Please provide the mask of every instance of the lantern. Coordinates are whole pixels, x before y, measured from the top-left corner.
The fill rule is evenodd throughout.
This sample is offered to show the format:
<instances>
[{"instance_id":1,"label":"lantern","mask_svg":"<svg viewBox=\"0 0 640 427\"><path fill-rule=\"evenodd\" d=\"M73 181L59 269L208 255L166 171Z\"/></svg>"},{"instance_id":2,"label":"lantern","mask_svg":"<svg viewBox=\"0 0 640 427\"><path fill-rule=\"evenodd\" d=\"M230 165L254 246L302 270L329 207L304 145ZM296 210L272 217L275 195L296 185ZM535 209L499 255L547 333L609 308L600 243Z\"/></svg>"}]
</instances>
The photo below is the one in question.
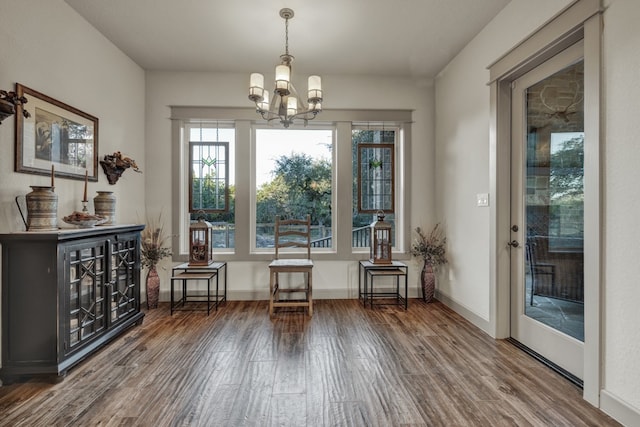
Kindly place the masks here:
<instances>
[{"instance_id":1,"label":"lantern","mask_svg":"<svg viewBox=\"0 0 640 427\"><path fill-rule=\"evenodd\" d=\"M190 235L190 243L189 266L207 266L213 263L212 240L212 228L211 224L204 220L204 217L200 217L197 222L191 225L189 229Z\"/></svg>"},{"instance_id":2,"label":"lantern","mask_svg":"<svg viewBox=\"0 0 640 427\"><path fill-rule=\"evenodd\" d=\"M371 224L370 251L370 261L375 264L392 264L392 249L391 228L391 224L384 221L385 214L380 211L377 214L377 221Z\"/></svg>"}]
</instances>

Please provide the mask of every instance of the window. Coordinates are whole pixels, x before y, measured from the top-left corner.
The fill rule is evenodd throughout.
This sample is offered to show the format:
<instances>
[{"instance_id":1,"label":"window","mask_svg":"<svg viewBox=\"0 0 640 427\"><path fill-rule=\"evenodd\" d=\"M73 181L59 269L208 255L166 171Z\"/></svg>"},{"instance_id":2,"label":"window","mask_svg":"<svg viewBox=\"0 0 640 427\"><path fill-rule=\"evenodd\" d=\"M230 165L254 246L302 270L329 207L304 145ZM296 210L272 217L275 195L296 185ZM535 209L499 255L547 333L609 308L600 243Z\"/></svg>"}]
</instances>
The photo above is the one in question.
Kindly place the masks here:
<instances>
[{"instance_id":1,"label":"window","mask_svg":"<svg viewBox=\"0 0 640 427\"><path fill-rule=\"evenodd\" d=\"M216 122L210 123L198 123L189 123L185 128L188 139L189 176L188 195L188 214L189 223L197 221L202 216L213 225L213 238L212 245L214 249L226 249L235 247L235 186L233 185L235 176L234 168L235 158L235 129L231 123L221 124ZM188 223L184 230L188 230Z\"/></svg>"},{"instance_id":2,"label":"window","mask_svg":"<svg viewBox=\"0 0 640 427\"><path fill-rule=\"evenodd\" d=\"M405 192L409 190L405 167L411 133L411 110L372 111L364 110L323 111L323 122L285 129L267 126L255 118L255 110L217 107L171 107L172 128L174 144L172 154L177 160L172 170L174 174L172 224L176 234L174 242L174 261L187 260L189 224L205 211L205 219L214 225L214 256L228 261L267 260L274 254L273 244L275 216L304 218L307 213L312 216L313 257L319 260L359 260L369 251L370 224L376 220L377 200L384 200L394 213L388 212L384 219L393 226L394 258L408 258L404 245L411 237L396 234L395 230L404 230L408 215ZM383 155L380 160L387 169L381 180L372 182L377 191L361 199L372 209L368 212L358 212L357 163L359 143L375 145L370 153ZM224 198L224 181L228 186L228 203ZM353 122L370 116L375 122ZM223 121L217 117L228 117L234 119ZM388 161L393 157L393 169Z\"/></svg>"},{"instance_id":3,"label":"window","mask_svg":"<svg viewBox=\"0 0 640 427\"><path fill-rule=\"evenodd\" d=\"M385 221L392 224L392 239L395 245L396 232L395 227L395 159L397 128L389 129L381 126L377 129L366 126L354 126L352 133L353 172L353 201L352 244L354 248L370 247L370 224L377 220L377 212L382 211L385 215Z\"/></svg>"},{"instance_id":4,"label":"window","mask_svg":"<svg viewBox=\"0 0 640 427\"><path fill-rule=\"evenodd\" d=\"M255 151L256 155L255 170L255 248L274 248L274 226L276 214L285 219L301 219L311 214L312 234L312 247L332 247L332 202L333 186L332 182L333 166L333 129L267 129L257 128L255 132Z\"/></svg>"}]
</instances>

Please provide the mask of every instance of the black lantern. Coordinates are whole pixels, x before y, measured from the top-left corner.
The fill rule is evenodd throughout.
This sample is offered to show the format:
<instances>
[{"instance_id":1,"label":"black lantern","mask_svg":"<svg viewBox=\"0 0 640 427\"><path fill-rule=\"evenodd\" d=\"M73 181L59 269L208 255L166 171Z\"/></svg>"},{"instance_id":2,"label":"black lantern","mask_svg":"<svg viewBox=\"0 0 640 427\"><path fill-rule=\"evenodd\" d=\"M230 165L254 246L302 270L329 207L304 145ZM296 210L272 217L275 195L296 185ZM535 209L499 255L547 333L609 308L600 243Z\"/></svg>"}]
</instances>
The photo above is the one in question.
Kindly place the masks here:
<instances>
[{"instance_id":1,"label":"black lantern","mask_svg":"<svg viewBox=\"0 0 640 427\"><path fill-rule=\"evenodd\" d=\"M204 217L200 217L197 222L191 225L189 229L190 233L190 243L189 266L207 266L213 263L212 238L212 227L210 223L204 220Z\"/></svg>"},{"instance_id":2,"label":"black lantern","mask_svg":"<svg viewBox=\"0 0 640 427\"><path fill-rule=\"evenodd\" d=\"M392 264L392 253L391 224L384 221L385 214L381 211L378 211L377 216L377 221L371 224L370 251L370 261L375 264Z\"/></svg>"}]
</instances>

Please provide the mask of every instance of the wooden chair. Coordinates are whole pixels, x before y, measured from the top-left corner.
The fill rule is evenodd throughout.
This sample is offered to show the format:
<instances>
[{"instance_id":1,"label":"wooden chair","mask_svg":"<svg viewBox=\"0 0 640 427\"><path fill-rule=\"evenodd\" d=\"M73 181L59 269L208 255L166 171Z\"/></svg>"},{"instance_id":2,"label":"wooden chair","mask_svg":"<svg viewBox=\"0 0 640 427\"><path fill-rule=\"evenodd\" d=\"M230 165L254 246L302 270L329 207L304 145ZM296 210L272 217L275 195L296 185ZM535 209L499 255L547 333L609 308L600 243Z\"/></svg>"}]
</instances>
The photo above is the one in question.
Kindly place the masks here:
<instances>
[{"instance_id":1,"label":"wooden chair","mask_svg":"<svg viewBox=\"0 0 640 427\"><path fill-rule=\"evenodd\" d=\"M282 220L276 215L275 228L275 259L269 264L270 274L270 293L269 312L272 317L274 313L274 308L281 307L307 307L308 315L312 317L313 311L312 288L312 276L313 262L310 257L311 251L311 233L310 214L304 220L294 219ZM292 287L282 288L279 273L303 273L305 280L302 287ZM294 252L281 250L288 248L306 248L306 258L291 258ZM286 298L281 298L281 294L290 296L295 293L304 294L304 298L300 299Z\"/></svg>"}]
</instances>

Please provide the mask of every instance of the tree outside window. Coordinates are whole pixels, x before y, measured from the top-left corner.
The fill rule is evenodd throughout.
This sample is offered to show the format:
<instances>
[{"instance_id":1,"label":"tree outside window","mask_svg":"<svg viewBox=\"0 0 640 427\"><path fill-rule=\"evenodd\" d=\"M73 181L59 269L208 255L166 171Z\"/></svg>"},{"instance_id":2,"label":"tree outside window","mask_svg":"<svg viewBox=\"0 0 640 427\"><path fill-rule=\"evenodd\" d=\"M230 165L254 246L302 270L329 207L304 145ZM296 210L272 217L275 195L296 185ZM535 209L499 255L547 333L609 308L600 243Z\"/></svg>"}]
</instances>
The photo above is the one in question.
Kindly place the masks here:
<instances>
[{"instance_id":1,"label":"tree outside window","mask_svg":"<svg viewBox=\"0 0 640 427\"><path fill-rule=\"evenodd\" d=\"M256 129L256 248L273 247L274 225L276 214L283 218L304 218L307 214L311 215L313 247L332 247L332 156L333 132L328 129L292 130Z\"/></svg>"}]
</instances>

